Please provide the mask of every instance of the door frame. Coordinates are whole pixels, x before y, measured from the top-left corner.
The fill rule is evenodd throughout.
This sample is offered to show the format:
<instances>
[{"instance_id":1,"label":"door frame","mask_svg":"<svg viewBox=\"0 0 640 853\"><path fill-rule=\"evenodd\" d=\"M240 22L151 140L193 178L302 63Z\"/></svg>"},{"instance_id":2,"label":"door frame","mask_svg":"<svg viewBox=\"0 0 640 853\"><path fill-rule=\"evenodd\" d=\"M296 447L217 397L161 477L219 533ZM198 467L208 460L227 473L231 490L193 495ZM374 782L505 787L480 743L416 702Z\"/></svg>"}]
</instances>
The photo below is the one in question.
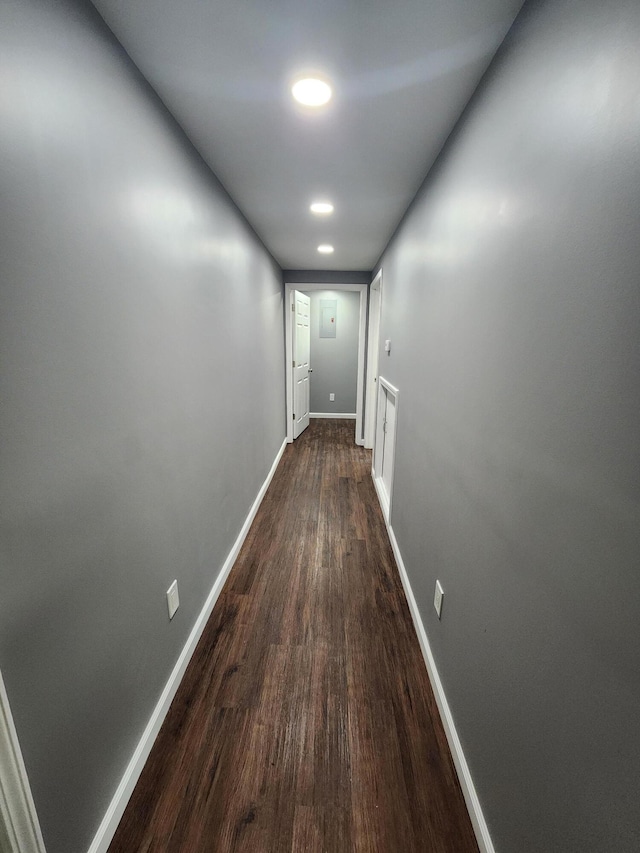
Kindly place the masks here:
<instances>
[{"instance_id":1,"label":"door frame","mask_svg":"<svg viewBox=\"0 0 640 853\"><path fill-rule=\"evenodd\" d=\"M288 443L293 443L293 389L292 366L293 338L292 309L295 309L293 292L297 290L304 293L325 290L341 290L358 292L360 294L359 309L358 357L356 387L355 444L364 445L363 427L365 349L368 284L303 283L285 282L285 356L286 398L286 439Z\"/></svg>"},{"instance_id":2,"label":"door frame","mask_svg":"<svg viewBox=\"0 0 640 853\"><path fill-rule=\"evenodd\" d=\"M382 301L382 269L380 269L371 283L369 294L369 309L367 333L367 351L365 405L364 441L365 448L372 449L374 445L377 407L377 382L379 366L379 349Z\"/></svg>"},{"instance_id":3,"label":"door frame","mask_svg":"<svg viewBox=\"0 0 640 853\"><path fill-rule=\"evenodd\" d=\"M4 682L0 673L0 833L9 844L10 853L45 853L45 847L13 719Z\"/></svg>"},{"instance_id":4,"label":"door frame","mask_svg":"<svg viewBox=\"0 0 640 853\"><path fill-rule=\"evenodd\" d=\"M389 526L391 523L391 515L393 492L393 483L395 472L395 454L397 438L397 421L399 397L399 390L383 377L378 376L378 393L376 411L376 428L374 446L372 456L372 477L385 519ZM395 398L393 441L391 448L392 460L390 486L387 495L382 479L382 470L376 472L376 466L378 462L381 447L380 442L383 432L380 428L380 422L382 418L382 411L383 395L380 391L381 387Z\"/></svg>"}]
</instances>

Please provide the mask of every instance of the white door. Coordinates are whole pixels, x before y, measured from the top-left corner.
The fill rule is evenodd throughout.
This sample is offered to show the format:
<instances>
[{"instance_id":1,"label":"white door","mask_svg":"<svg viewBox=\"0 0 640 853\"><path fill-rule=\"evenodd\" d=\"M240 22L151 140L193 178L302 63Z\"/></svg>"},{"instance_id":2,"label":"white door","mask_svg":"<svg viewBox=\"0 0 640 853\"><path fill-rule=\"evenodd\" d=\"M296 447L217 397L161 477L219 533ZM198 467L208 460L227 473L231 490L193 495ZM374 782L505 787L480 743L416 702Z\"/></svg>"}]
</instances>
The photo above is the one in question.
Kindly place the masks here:
<instances>
[{"instance_id":1,"label":"white door","mask_svg":"<svg viewBox=\"0 0 640 853\"><path fill-rule=\"evenodd\" d=\"M385 518L389 521L390 517L393 488L393 480L398 392L396 388L386 381L383 377L379 377L378 388L378 401L373 459L373 478Z\"/></svg>"},{"instance_id":2,"label":"white door","mask_svg":"<svg viewBox=\"0 0 640 853\"><path fill-rule=\"evenodd\" d=\"M395 415L396 399L394 395L389 393L387 389L383 388L384 395L386 403L383 425L384 435L384 441L382 455L382 467L381 474L383 485L389 500L392 493L392 485L395 444Z\"/></svg>"},{"instance_id":3,"label":"white door","mask_svg":"<svg viewBox=\"0 0 640 853\"><path fill-rule=\"evenodd\" d=\"M293 439L297 438L309 425L309 389L310 367L309 363L310 345L310 298L302 293L294 291L294 297L295 319L293 337L293 420L294 424L293 433Z\"/></svg>"}]
</instances>

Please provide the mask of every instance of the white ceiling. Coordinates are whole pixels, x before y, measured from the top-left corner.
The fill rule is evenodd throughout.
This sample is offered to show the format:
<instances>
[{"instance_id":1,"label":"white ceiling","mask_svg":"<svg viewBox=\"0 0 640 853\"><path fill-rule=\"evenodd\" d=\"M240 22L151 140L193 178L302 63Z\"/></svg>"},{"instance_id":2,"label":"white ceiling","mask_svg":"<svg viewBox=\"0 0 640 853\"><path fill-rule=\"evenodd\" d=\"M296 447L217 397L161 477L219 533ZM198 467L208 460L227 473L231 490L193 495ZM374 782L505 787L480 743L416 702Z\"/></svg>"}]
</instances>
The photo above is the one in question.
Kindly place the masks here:
<instances>
[{"instance_id":1,"label":"white ceiling","mask_svg":"<svg viewBox=\"0 0 640 853\"><path fill-rule=\"evenodd\" d=\"M522 4L522 0L179 0L93 0L94 5L283 268L308 269L371 270L477 85ZM334 83L334 99L316 114L295 105L289 91L293 76L310 69L325 73ZM320 220L309 212L309 204L317 197L328 198L336 205L334 215ZM336 252L330 256L317 254L317 245L332 242Z\"/></svg>"}]
</instances>

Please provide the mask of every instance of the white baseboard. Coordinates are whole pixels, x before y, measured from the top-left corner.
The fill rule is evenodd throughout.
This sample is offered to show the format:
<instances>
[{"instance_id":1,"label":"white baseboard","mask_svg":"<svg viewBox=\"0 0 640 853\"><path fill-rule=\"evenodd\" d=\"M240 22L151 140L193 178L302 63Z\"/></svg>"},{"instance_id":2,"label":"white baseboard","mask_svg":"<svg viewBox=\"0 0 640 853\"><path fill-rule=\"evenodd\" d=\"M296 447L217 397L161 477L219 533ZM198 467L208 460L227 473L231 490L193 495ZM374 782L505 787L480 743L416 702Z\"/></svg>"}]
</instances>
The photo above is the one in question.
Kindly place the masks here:
<instances>
[{"instance_id":1,"label":"white baseboard","mask_svg":"<svg viewBox=\"0 0 640 853\"><path fill-rule=\"evenodd\" d=\"M252 506L240 532L212 588L170 676L103 819L90 846L88 853L106 853L129 800L191 658L225 582L235 562L266 491L272 479L287 444L285 439L261 488Z\"/></svg>"},{"instance_id":2,"label":"white baseboard","mask_svg":"<svg viewBox=\"0 0 640 853\"><path fill-rule=\"evenodd\" d=\"M495 851L470 772L455 726L442 683L440 679L428 639L417 605L395 535L391 526L387 521L387 529L414 624L445 732L478 845L481 853L495 853Z\"/></svg>"},{"instance_id":3,"label":"white baseboard","mask_svg":"<svg viewBox=\"0 0 640 853\"><path fill-rule=\"evenodd\" d=\"M381 478L376 477L375 473L372 469L372 476L374 485L382 511L386 526L391 538L390 517L390 508L387 496L381 482Z\"/></svg>"},{"instance_id":4,"label":"white baseboard","mask_svg":"<svg viewBox=\"0 0 640 853\"><path fill-rule=\"evenodd\" d=\"M355 413L310 413L309 416L310 418L337 419L351 419L355 420L357 416Z\"/></svg>"}]
</instances>

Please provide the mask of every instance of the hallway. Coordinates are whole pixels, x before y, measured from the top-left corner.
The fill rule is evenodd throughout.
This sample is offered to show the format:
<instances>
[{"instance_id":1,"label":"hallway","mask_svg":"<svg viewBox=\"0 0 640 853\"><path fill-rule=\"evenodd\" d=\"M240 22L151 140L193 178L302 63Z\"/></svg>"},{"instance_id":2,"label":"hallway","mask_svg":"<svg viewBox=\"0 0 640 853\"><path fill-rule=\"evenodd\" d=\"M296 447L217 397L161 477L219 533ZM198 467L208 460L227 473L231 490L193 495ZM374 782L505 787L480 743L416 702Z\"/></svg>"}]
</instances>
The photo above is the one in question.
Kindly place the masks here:
<instances>
[{"instance_id":1,"label":"hallway","mask_svg":"<svg viewBox=\"0 0 640 853\"><path fill-rule=\"evenodd\" d=\"M478 849L454 770L370 476L370 452L354 445L352 421L315 420L294 445L289 445L203 635L111 845L108 853L220 853L239 850L272 853L277 851L470 853Z\"/></svg>"}]
</instances>

